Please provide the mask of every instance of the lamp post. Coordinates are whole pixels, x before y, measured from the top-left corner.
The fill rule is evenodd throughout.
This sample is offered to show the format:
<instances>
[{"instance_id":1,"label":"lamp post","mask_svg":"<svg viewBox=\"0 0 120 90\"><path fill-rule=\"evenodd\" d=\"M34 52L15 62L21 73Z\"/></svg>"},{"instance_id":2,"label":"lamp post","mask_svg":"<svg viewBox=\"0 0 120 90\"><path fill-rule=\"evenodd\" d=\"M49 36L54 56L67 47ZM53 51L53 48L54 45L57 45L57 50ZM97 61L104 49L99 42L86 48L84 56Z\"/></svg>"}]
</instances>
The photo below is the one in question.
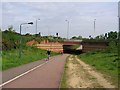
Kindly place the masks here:
<instances>
[{"instance_id":1,"label":"lamp post","mask_svg":"<svg viewBox=\"0 0 120 90\"><path fill-rule=\"evenodd\" d=\"M118 28L118 58L120 59L120 0L118 3L118 25L119 23ZM120 87L120 78L118 78L118 87ZM120 67L120 61L118 63L118 67ZM120 71L118 74L118 77L120 77Z\"/></svg>"},{"instance_id":2,"label":"lamp post","mask_svg":"<svg viewBox=\"0 0 120 90\"><path fill-rule=\"evenodd\" d=\"M21 43L22 45L22 38L21 33L22 25L29 24L31 24L32 26L33 22L28 22L30 23L24 23L20 24L20 40L19 53L19 58L21 59L22 48Z\"/></svg>"},{"instance_id":3,"label":"lamp post","mask_svg":"<svg viewBox=\"0 0 120 90\"><path fill-rule=\"evenodd\" d=\"M96 19L94 19L94 38L95 36L95 32L96 26L95 28L96 23Z\"/></svg>"},{"instance_id":4,"label":"lamp post","mask_svg":"<svg viewBox=\"0 0 120 90\"><path fill-rule=\"evenodd\" d=\"M118 17L118 22L119 26L117 27L119 27L118 32L118 39L120 42L120 17Z\"/></svg>"},{"instance_id":5,"label":"lamp post","mask_svg":"<svg viewBox=\"0 0 120 90\"><path fill-rule=\"evenodd\" d=\"M64 20L68 23L67 30L67 41L69 37L69 21L68 20Z\"/></svg>"},{"instance_id":6,"label":"lamp post","mask_svg":"<svg viewBox=\"0 0 120 90\"><path fill-rule=\"evenodd\" d=\"M118 3L118 57L120 60L120 0ZM120 80L119 82L119 88L120 86ZM119 63L119 65L120 65L120 64ZM120 78L119 77L119 79L120 79Z\"/></svg>"},{"instance_id":7,"label":"lamp post","mask_svg":"<svg viewBox=\"0 0 120 90\"><path fill-rule=\"evenodd\" d=\"M118 25L119 23L118 28L119 28L118 31L118 38L120 41L120 0L118 3Z\"/></svg>"},{"instance_id":8,"label":"lamp post","mask_svg":"<svg viewBox=\"0 0 120 90\"><path fill-rule=\"evenodd\" d=\"M36 19L36 37L37 35L37 21L41 19Z\"/></svg>"}]
</instances>

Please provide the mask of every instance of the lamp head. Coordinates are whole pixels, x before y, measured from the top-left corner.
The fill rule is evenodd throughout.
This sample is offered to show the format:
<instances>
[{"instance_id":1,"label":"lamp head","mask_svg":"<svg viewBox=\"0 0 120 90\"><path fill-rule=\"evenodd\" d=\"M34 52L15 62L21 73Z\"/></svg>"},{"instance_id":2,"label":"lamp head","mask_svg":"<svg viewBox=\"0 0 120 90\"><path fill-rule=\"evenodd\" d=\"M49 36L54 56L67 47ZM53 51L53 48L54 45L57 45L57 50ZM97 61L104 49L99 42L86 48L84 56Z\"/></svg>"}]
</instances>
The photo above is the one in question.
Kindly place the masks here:
<instances>
[{"instance_id":1,"label":"lamp head","mask_svg":"<svg viewBox=\"0 0 120 90\"><path fill-rule=\"evenodd\" d=\"M34 23L32 22L27 23L32 25Z\"/></svg>"}]
</instances>

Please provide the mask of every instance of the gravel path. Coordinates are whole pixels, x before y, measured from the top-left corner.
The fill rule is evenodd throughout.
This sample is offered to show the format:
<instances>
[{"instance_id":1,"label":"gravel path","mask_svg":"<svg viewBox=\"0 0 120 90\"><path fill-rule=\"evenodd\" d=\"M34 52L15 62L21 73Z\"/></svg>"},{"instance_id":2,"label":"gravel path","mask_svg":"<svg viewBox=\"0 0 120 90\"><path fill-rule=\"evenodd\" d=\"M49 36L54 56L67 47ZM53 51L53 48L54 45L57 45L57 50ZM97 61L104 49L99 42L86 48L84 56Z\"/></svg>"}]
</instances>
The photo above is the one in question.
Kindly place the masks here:
<instances>
[{"instance_id":1,"label":"gravel path","mask_svg":"<svg viewBox=\"0 0 120 90\"><path fill-rule=\"evenodd\" d=\"M58 88L60 83L60 81L64 68L65 61L67 56L69 55L66 54L62 55L56 56L50 59L51 60L47 62L47 63L40 67L25 75L7 84L2 87L5 88ZM20 68L20 71L23 69L24 69L29 66L30 67L29 65L27 66L25 68L25 66L21 68L20 67L18 69L14 69L17 71L19 71L19 69ZM6 74L6 77L9 77L9 75L7 76ZM30 64L31 66L32 64L32 63ZM34 66L33 64L32 68ZM43 60L42 62L44 62ZM41 64L40 62L39 64Z\"/></svg>"},{"instance_id":2,"label":"gravel path","mask_svg":"<svg viewBox=\"0 0 120 90\"><path fill-rule=\"evenodd\" d=\"M69 88L118 88L116 87L115 86L111 84L112 83L105 79L102 73L98 72L95 70L89 65L85 63L76 56L74 55L70 55L69 59L68 57L67 66L65 67L68 67L66 71L66 87Z\"/></svg>"}]
</instances>

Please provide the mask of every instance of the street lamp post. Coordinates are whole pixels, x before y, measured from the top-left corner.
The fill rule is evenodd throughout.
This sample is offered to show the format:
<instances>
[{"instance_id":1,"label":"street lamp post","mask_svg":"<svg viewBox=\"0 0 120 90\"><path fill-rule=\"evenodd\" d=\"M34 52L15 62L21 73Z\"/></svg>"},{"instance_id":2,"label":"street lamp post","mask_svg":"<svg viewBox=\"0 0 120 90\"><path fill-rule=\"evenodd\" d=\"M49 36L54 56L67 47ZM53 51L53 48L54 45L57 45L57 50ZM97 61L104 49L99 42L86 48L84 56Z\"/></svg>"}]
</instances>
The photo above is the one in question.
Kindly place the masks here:
<instances>
[{"instance_id":1,"label":"street lamp post","mask_svg":"<svg viewBox=\"0 0 120 90\"><path fill-rule=\"evenodd\" d=\"M69 37L69 21L68 20L64 20L68 23L67 30L67 41Z\"/></svg>"},{"instance_id":2,"label":"street lamp post","mask_svg":"<svg viewBox=\"0 0 120 90\"><path fill-rule=\"evenodd\" d=\"M120 0L118 3L118 57L120 60ZM118 79L119 83L118 81L119 84L118 84L120 88L120 79L119 81Z\"/></svg>"},{"instance_id":3,"label":"street lamp post","mask_svg":"<svg viewBox=\"0 0 120 90\"><path fill-rule=\"evenodd\" d=\"M119 23L118 28L118 38L120 41L120 0L118 3L118 25Z\"/></svg>"},{"instance_id":4,"label":"street lamp post","mask_svg":"<svg viewBox=\"0 0 120 90\"><path fill-rule=\"evenodd\" d=\"M120 41L120 17L118 17L119 21L118 24L119 24L118 28L119 26L118 33L118 38Z\"/></svg>"},{"instance_id":5,"label":"street lamp post","mask_svg":"<svg viewBox=\"0 0 120 90\"><path fill-rule=\"evenodd\" d=\"M41 19L36 19L36 37L37 35L37 21Z\"/></svg>"},{"instance_id":6,"label":"street lamp post","mask_svg":"<svg viewBox=\"0 0 120 90\"><path fill-rule=\"evenodd\" d=\"M94 19L94 38L95 36L95 32L96 26L95 28L96 23L96 19Z\"/></svg>"},{"instance_id":7,"label":"street lamp post","mask_svg":"<svg viewBox=\"0 0 120 90\"><path fill-rule=\"evenodd\" d=\"M20 24L20 40L19 53L19 57L21 60L22 49L22 45L21 47L22 41L21 31L22 29L22 25L27 24L31 24L32 26L33 22L28 22L30 23L24 23Z\"/></svg>"}]
</instances>

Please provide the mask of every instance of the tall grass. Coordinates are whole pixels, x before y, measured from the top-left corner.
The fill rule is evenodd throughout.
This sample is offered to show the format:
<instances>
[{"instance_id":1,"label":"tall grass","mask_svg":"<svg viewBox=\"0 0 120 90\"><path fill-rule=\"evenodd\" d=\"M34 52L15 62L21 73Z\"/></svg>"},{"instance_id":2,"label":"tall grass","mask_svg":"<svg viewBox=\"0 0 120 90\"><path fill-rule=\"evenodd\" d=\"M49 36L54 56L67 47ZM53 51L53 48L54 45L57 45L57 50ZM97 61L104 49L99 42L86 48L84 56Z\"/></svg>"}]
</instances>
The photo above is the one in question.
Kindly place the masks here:
<instances>
[{"instance_id":1,"label":"tall grass","mask_svg":"<svg viewBox=\"0 0 120 90\"><path fill-rule=\"evenodd\" d=\"M20 65L29 63L35 61L40 60L47 57L46 50L42 50L34 47L31 47L27 46L29 47L24 47L22 50L22 56L20 60L19 55L19 49L14 49L6 51L3 51L2 54L2 70L10 69L10 68L19 66ZM53 53L52 51L51 55L54 56L52 55L56 55L59 53Z\"/></svg>"}]
</instances>

